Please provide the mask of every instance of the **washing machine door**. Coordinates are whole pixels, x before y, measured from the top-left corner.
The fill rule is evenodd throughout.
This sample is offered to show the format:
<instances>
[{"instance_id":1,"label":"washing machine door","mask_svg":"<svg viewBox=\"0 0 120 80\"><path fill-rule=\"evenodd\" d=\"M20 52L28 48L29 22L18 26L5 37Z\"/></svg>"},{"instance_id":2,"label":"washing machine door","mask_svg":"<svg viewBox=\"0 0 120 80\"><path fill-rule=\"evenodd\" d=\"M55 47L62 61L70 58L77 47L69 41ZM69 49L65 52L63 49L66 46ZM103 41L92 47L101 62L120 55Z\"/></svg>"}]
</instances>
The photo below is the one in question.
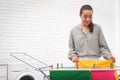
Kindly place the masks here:
<instances>
[{"instance_id":1,"label":"washing machine door","mask_svg":"<svg viewBox=\"0 0 120 80\"><path fill-rule=\"evenodd\" d=\"M23 72L19 74L16 78L16 80L38 80L40 79L36 76L40 76L32 72Z\"/></svg>"}]
</instances>

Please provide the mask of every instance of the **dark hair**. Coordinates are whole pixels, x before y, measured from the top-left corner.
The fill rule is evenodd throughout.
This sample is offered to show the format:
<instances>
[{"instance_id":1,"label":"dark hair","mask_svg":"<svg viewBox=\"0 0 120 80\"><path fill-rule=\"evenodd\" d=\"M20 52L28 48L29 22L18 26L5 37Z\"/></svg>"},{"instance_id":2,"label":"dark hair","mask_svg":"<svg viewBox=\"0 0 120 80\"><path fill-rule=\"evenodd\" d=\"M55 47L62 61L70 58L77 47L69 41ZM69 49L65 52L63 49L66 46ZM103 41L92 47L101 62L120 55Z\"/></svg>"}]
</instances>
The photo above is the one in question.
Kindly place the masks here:
<instances>
[{"instance_id":1,"label":"dark hair","mask_svg":"<svg viewBox=\"0 0 120 80\"><path fill-rule=\"evenodd\" d=\"M80 14L79 15L81 16L83 10L92 10L93 11L92 7L89 5L83 5L80 10ZM89 27L89 29L92 34L93 31L93 26L94 26L92 22L88 25Z\"/></svg>"}]
</instances>

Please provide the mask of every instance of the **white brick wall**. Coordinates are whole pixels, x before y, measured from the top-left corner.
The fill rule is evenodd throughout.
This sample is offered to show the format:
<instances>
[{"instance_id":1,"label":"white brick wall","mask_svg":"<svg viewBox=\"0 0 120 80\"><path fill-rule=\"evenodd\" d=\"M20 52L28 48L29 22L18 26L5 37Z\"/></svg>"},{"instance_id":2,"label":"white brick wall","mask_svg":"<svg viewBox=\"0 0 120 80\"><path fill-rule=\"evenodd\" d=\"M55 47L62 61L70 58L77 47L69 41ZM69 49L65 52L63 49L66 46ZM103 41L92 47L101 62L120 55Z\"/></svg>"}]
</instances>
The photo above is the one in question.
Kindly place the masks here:
<instances>
[{"instance_id":1,"label":"white brick wall","mask_svg":"<svg viewBox=\"0 0 120 80\"><path fill-rule=\"evenodd\" d=\"M79 16L79 12L81 5L86 4L90 4L93 6L94 10L94 21L102 26L106 39L107 40L109 45L112 52L115 53L117 52L114 47L115 46L117 45L116 40L116 39L114 35L118 36L113 32L116 30L115 21L115 1L113 0L102 0L98 1L92 0L0 0L0 53L1 59L0 57L0 62L6 62L17 61L8 55L10 54L8 53L15 52L24 52L33 56L39 59L41 59L48 63L52 64L57 63L70 63L70 62L67 58L68 49L68 45L69 33L73 26L74 26L80 22Z\"/></svg>"}]
</instances>

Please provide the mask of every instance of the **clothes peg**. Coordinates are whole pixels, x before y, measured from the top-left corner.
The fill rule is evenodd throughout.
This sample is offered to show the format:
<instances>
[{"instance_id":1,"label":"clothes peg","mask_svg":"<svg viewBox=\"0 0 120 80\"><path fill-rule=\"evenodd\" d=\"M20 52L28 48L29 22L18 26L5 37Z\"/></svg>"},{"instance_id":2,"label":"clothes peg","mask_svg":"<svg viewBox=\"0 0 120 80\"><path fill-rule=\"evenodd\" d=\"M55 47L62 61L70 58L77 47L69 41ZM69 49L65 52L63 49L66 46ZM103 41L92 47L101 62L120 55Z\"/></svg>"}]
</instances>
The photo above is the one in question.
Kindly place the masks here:
<instances>
[{"instance_id":1,"label":"clothes peg","mask_svg":"<svg viewBox=\"0 0 120 80\"><path fill-rule=\"evenodd\" d=\"M110 63L110 69L113 69L113 63Z\"/></svg>"},{"instance_id":2,"label":"clothes peg","mask_svg":"<svg viewBox=\"0 0 120 80\"><path fill-rule=\"evenodd\" d=\"M95 62L93 65L94 70L96 67Z\"/></svg>"},{"instance_id":3,"label":"clothes peg","mask_svg":"<svg viewBox=\"0 0 120 80\"><path fill-rule=\"evenodd\" d=\"M61 68L63 68L63 62L61 65Z\"/></svg>"},{"instance_id":4,"label":"clothes peg","mask_svg":"<svg viewBox=\"0 0 120 80\"><path fill-rule=\"evenodd\" d=\"M53 65L49 66L52 68L50 69L53 69Z\"/></svg>"},{"instance_id":5,"label":"clothes peg","mask_svg":"<svg viewBox=\"0 0 120 80\"><path fill-rule=\"evenodd\" d=\"M57 63L57 70L59 67L59 63Z\"/></svg>"}]
</instances>

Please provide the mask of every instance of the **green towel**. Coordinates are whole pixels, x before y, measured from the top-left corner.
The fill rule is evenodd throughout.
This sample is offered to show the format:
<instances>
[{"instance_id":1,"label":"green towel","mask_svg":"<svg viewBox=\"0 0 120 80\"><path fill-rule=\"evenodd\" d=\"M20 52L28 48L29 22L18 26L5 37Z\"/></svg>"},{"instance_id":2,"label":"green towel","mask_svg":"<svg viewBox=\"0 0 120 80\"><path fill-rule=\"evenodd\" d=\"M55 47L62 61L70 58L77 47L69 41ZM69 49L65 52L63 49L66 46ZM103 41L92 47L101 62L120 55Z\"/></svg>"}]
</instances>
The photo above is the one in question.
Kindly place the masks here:
<instances>
[{"instance_id":1,"label":"green towel","mask_svg":"<svg viewBox=\"0 0 120 80\"><path fill-rule=\"evenodd\" d=\"M50 80L91 80L91 71L75 71L71 70L67 71L68 70L63 70L61 71L50 71Z\"/></svg>"}]
</instances>

